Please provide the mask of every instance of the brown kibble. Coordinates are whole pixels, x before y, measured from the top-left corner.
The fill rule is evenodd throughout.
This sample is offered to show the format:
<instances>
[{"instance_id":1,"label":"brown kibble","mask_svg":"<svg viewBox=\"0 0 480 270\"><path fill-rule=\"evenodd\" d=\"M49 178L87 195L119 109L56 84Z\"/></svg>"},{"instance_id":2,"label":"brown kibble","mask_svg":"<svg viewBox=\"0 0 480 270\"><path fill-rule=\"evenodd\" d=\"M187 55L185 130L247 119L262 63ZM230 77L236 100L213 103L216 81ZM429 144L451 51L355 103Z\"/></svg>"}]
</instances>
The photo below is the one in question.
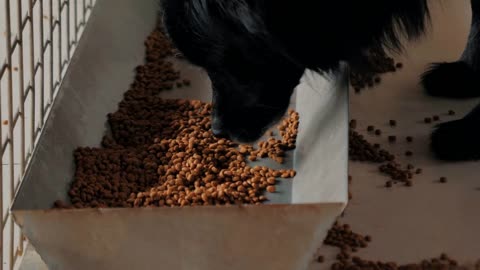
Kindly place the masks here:
<instances>
[{"instance_id":1,"label":"brown kibble","mask_svg":"<svg viewBox=\"0 0 480 270\"><path fill-rule=\"evenodd\" d=\"M409 136L407 136L406 139L406 141L410 143L411 142L413 142L413 137Z\"/></svg>"},{"instance_id":2,"label":"brown kibble","mask_svg":"<svg viewBox=\"0 0 480 270\"><path fill-rule=\"evenodd\" d=\"M4 120L3 123L3 125L8 125L9 123L9 121L8 120Z\"/></svg>"},{"instance_id":3,"label":"brown kibble","mask_svg":"<svg viewBox=\"0 0 480 270\"><path fill-rule=\"evenodd\" d=\"M433 117L433 121L439 121L440 119L441 118L437 115L434 115Z\"/></svg>"},{"instance_id":4,"label":"brown kibble","mask_svg":"<svg viewBox=\"0 0 480 270\"><path fill-rule=\"evenodd\" d=\"M370 126L367 127L367 131L369 132L373 132L375 129L375 127L370 125Z\"/></svg>"},{"instance_id":5,"label":"brown kibble","mask_svg":"<svg viewBox=\"0 0 480 270\"><path fill-rule=\"evenodd\" d=\"M393 127L397 125L397 124L396 120L390 120L389 123L389 125Z\"/></svg>"},{"instance_id":6,"label":"brown kibble","mask_svg":"<svg viewBox=\"0 0 480 270\"><path fill-rule=\"evenodd\" d=\"M427 124L432 122L432 119L430 117L426 117L424 120L425 124L426 122Z\"/></svg>"},{"instance_id":7,"label":"brown kibble","mask_svg":"<svg viewBox=\"0 0 480 270\"><path fill-rule=\"evenodd\" d=\"M456 114L455 111L451 110L449 110L448 113L448 115L452 116Z\"/></svg>"},{"instance_id":8,"label":"brown kibble","mask_svg":"<svg viewBox=\"0 0 480 270\"><path fill-rule=\"evenodd\" d=\"M396 142L396 136L388 136L388 138L389 142L393 142L391 143Z\"/></svg>"},{"instance_id":9,"label":"brown kibble","mask_svg":"<svg viewBox=\"0 0 480 270\"><path fill-rule=\"evenodd\" d=\"M267 179L267 183L271 185L274 185L276 183L276 179L273 177L271 177Z\"/></svg>"},{"instance_id":10,"label":"brown kibble","mask_svg":"<svg viewBox=\"0 0 480 270\"><path fill-rule=\"evenodd\" d=\"M321 256L318 256L316 261L319 263L323 263L325 259L324 260L324 256L320 255Z\"/></svg>"},{"instance_id":11,"label":"brown kibble","mask_svg":"<svg viewBox=\"0 0 480 270\"><path fill-rule=\"evenodd\" d=\"M397 63L396 63L395 67L399 69L403 67L403 63L399 62Z\"/></svg>"},{"instance_id":12,"label":"brown kibble","mask_svg":"<svg viewBox=\"0 0 480 270\"><path fill-rule=\"evenodd\" d=\"M349 125L351 129L355 129L357 126L357 121L354 119L350 120L350 121Z\"/></svg>"},{"instance_id":13,"label":"brown kibble","mask_svg":"<svg viewBox=\"0 0 480 270\"><path fill-rule=\"evenodd\" d=\"M411 151L407 151L406 150L405 155L409 157L413 156L413 152Z\"/></svg>"},{"instance_id":14,"label":"brown kibble","mask_svg":"<svg viewBox=\"0 0 480 270\"><path fill-rule=\"evenodd\" d=\"M447 183L447 178L445 177L441 177L439 181L441 183Z\"/></svg>"},{"instance_id":15,"label":"brown kibble","mask_svg":"<svg viewBox=\"0 0 480 270\"><path fill-rule=\"evenodd\" d=\"M379 129L378 128L375 132L375 135L381 135L382 133L383 132Z\"/></svg>"},{"instance_id":16,"label":"brown kibble","mask_svg":"<svg viewBox=\"0 0 480 270\"><path fill-rule=\"evenodd\" d=\"M418 174L420 174L424 171L420 168L418 168L415 173Z\"/></svg>"},{"instance_id":17,"label":"brown kibble","mask_svg":"<svg viewBox=\"0 0 480 270\"><path fill-rule=\"evenodd\" d=\"M386 183L386 187L389 188L391 188L393 185L392 181L387 181Z\"/></svg>"},{"instance_id":18,"label":"brown kibble","mask_svg":"<svg viewBox=\"0 0 480 270\"><path fill-rule=\"evenodd\" d=\"M406 186L409 187L413 186L413 182L411 180L407 180L405 183Z\"/></svg>"},{"instance_id":19,"label":"brown kibble","mask_svg":"<svg viewBox=\"0 0 480 270\"><path fill-rule=\"evenodd\" d=\"M262 166L251 165L257 160L265 158L284 163L289 151L294 150L299 126L299 114L293 110L289 110L288 114L275 129L276 137L271 137L260 143L257 149L249 145L239 145L225 138L216 138L211 131L211 122L212 104L196 100L174 99L162 99L160 93L177 87L189 86L191 82L180 77L180 73L169 59L179 54L158 27L145 41L146 51L145 64L135 68L136 75L134 80L119 106L118 110L108 115L108 122L112 134L104 137L101 148L80 147L74 153L76 169L70 189L67 193L73 206L77 208L90 207L168 207L214 205L248 204L257 205L267 200L264 194L268 192L276 192L276 177L293 178L297 173L292 169L276 170ZM56 202L56 206L62 206L61 202Z\"/></svg>"}]
</instances>

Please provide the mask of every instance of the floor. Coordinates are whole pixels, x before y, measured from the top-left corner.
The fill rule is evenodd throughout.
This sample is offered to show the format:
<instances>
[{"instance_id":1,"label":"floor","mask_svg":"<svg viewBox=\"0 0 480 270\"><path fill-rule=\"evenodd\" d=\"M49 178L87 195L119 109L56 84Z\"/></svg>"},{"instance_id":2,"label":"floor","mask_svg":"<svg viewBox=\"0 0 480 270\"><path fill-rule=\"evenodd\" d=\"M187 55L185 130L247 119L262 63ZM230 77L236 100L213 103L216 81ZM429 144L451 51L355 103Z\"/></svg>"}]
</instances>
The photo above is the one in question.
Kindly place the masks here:
<instances>
[{"instance_id":1,"label":"floor","mask_svg":"<svg viewBox=\"0 0 480 270\"><path fill-rule=\"evenodd\" d=\"M353 177L351 188L353 198L342 221L351 224L356 232L372 235L373 241L367 249L362 250L359 255L365 258L380 260L392 260L402 263L417 262L422 259L437 256L444 251L466 264L479 259L480 241L480 234L476 233L480 220L476 206L480 204L480 183L475 175L479 167L478 162L458 163L445 163L437 161L432 157L428 149L428 136L433 126L422 123L423 118L438 114L444 121L460 117L472 108L479 100L454 101L425 97L418 84L418 77L425 68L426 64L435 61L449 61L457 59L464 47L469 25L469 0L449 0L433 6L433 28L427 37L419 42L408 46L406 56L395 57L404 64L404 68L398 72L384 76L381 85L373 89L366 90L359 95L351 94L351 116L359 121L358 130L363 131L369 125L374 125L384 131L383 136L367 136L368 140L379 143L400 157L400 161L406 164L411 163L423 169L424 173L414 179L414 187L397 187L388 190L384 187L386 178L378 173L376 165L357 163L350 163L350 172ZM21 270L47 269L33 249L28 248ZM328 269L336 250L324 246L319 252L326 256L327 262L323 264L313 263L309 270ZM401 140L394 144L389 144L387 138L391 134L400 138L413 135L414 141L411 145ZM390 119L396 119L399 125L395 128L387 126ZM408 158L402 154L407 150L412 150L415 156ZM438 180L443 175L450 180L445 184L439 184ZM455 117L445 115L451 108L458 113Z\"/></svg>"},{"instance_id":2,"label":"floor","mask_svg":"<svg viewBox=\"0 0 480 270\"><path fill-rule=\"evenodd\" d=\"M429 150L429 136L434 124L424 124L423 119L437 114L441 119L438 123L462 117L478 103L478 99L463 101L456 101L427 97L419 85L419 76L430 62L457 60L463 49L468 32L470 18L469 1L440 1L432 7L433 27L427 38L408 46L406 56L396 58L404 64L404 68L397 72L383 76L381 84L377 87L365 90L359 94L350 93L351 117L357 120L358 125L357 130L373 143L379 143L385 148L398 156L402 164L412 164L423 169L423 174L413 179L414 187L397 186L391 189L386 189L385 184L388 178L380 174L376 165L354 162L350 162L350 174L354 177L350 189L353 195L342 222L350 224L355 232L372 235L373 241L368 248L360 251L358 255L365 259L374 260L395 261L401 263L414 263L429 258L437 257L444 252L468 265L480 259L480 235L477 231L480 225L477 207L480 203L480 183L477 175L480 164L476 162L446 163L435 160ZM326 264L313 264L311 269L328 269L338 250L324 246L319 252L326 256ZM381 136L369 135L366 129L371 124L383 131ZM394 134L398 139L396 143L389 143L387 137ZM391 118L398 122L397 127L391 128L388 123ZM414 143L406 143L405 136L414 136ZM404 155L406 150L411 150L414 154L411 158ZM448 183L442 184L438 181L442 176L448 179ZM455 110L456 116L448 116L448 110Z\"/></svg>"}]
</instances>

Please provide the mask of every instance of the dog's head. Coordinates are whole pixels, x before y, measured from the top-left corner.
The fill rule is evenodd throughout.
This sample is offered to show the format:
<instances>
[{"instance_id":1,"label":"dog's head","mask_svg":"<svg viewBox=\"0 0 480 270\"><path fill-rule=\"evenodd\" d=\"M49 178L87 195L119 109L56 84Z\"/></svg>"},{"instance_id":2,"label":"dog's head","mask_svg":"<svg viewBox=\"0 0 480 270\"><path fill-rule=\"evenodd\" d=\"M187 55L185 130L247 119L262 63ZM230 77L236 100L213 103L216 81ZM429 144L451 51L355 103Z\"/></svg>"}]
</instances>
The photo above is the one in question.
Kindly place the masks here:
<instances>
[{"instance_id":1,"label":"dog's head","mask_svg":"<svg viewBox=\"0 0 480 270\"><path fill-rule=\"evenodd\" d=\"M213 100L212 131L219 136L227 136L237 141L248 142L257 140L270 126L283 116L289 105L290 98L304 71L303 67L288 57L283 48L276 43L267 31L263 21L263 14L256 13L262 9L255 9L255 0L248 4L244 1L176 0L165 0L164 5L164 24L168 34L176 46L190 62L205 69L211 79L213 91Z\"/></svg>"}]
</instances>

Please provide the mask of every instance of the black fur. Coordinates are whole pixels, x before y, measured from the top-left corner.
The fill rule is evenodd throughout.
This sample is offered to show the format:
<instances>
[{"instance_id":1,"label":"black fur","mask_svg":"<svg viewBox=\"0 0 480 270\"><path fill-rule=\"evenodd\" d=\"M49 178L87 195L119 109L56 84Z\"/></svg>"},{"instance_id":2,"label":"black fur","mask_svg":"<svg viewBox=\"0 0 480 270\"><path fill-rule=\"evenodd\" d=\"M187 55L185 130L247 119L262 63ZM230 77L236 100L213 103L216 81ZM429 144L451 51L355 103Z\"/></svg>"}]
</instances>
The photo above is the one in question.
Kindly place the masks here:
<instances>
[{"instance_id":1,"label":"black fur","mask_svg":"<svg viewBox=\"0 0 480 270\"><path fill-rule=\"evenodd\" d=\"M480 73L476 72L466 63L462 61L456 61L458 62L444 63L438 63L432 64L428 70L422 75L422 83L426 92L431 96L446 97L460 99L476 97L480 96Z\"/></svg>"},{"instance_id":2,"label":"black fur","mask_svg":"<svg viewBox=\"0 0 480 270\"><path fill-rule=\"evenodd\" d=\"M177 47L191 62L204 68L208 73L213 84L214 98L213 130L216 134L229 136L239 141L252 141L258 139L268 127L283 115L288 106L291 95L306 68L324 70L335 70L341 61L359 62L368 47L383 45L394 50L401 50L400 38L403 34L410 38L416 37L424 30L428 9L425 0L409 0L395 1L373 0L367 5L362 1L353 0L315 1L306 0L298 1L256 0L163 0L164 22L169 35ZM394 31L397 26L401 31Z\"/></svg>"},{"instance_id":3,"label":"black fur","mask_svg":"<svg viewBox=\"0 0 480 270\"><path fill-rule=\"evenodd\" d=\"M285 113L293 90L298 83L305 69L335 72L341 61L362 69L366 52L372 49L402 52L401 38L414 39L421 35L427 26L429 15L427 0L316 0L281 1L275 0L162 0L165 27L173 42L188 60L206 70L213 84L213 114L212 129L215 134L241 141L253 141L259 138L265 130ZM466 51L465 66L462 62L435 66L423 76L423 82L428 92L433 95L452 96L471 96L477 84L469 67L476 70L468 60L479 58L474 42ZM451 137L449 128L458 124L439 126L432 138L432 145L437 153L447 159L452 150L447 147L441 149L445 139ZM455 93L447 93L448 89L441 86L459 79L464 79L464 86ZM471 0L474 13L480 15L480 0ZM443 76L448 70L452 71L450 78ZM472 40L480 36L472 35ZM456 136L463 137L461 132Z\"/></svg>"},{"instance_id":4,"label":"black fur","mask_svg":"<svg viewBox=\"0 0 480 270\"><path fill-rule=\"evenodd\" d=\"M461 119L441 124L436 127L432 134L431 144L433 151L437 158L444 160L451 161L476 160L480 160L480 125L479 127L480 119L480 106L475 109L465 117Z\"/></svg>"}]
</instances>

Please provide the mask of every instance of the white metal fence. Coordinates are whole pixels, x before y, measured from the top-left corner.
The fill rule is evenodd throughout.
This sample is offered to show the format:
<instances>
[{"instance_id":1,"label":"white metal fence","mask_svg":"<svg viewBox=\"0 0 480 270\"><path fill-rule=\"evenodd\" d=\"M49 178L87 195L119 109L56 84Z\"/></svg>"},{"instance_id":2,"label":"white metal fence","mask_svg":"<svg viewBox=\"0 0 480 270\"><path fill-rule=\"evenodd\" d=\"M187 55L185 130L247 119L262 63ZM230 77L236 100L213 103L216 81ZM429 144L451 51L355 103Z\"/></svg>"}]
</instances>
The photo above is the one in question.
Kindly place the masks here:
<instances>
[{"instance_id":1,"label":"white metal fence","mask_svg":"<svg viewBox=\"0 0 480 270\"><path fill-rule=\"evenodd\" d=\"M24 251L25 241L19 228L15 225L9 212L9 208L16 192L20 185L22 178L51 107L76 46L96 0L0 0L0 152L2 164L0 168L0 214L2 229L0 236L0 252L2 259L0 270L17 268Z\"/></svg>"}]
</instances>

